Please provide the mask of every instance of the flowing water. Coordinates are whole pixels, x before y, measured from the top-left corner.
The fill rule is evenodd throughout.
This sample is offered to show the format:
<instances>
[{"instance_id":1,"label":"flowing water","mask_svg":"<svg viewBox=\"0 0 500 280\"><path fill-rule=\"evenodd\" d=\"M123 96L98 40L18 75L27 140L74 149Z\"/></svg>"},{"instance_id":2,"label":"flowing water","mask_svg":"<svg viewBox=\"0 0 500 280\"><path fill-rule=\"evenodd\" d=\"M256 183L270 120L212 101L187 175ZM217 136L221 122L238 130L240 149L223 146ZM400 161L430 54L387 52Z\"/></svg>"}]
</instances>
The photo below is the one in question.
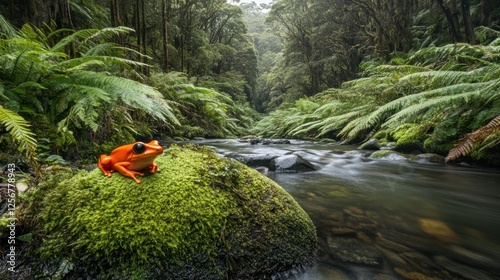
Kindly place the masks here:
<instances>
[{"instance_id":1,"label":"flowing water","mask_svg":"<svg viewBox=\"0 0 500 280\"><path fill-rule=\"evenodd\" d=\"M368 157L369 152L357 151L356 147L300 141L279 145L252 145L234 140L206 140L197 143L214 147L218 153L224 156L239 155L299 155L320 168L316 171L300 173L265 173L294 197L315 223L319 237L318 262L314 267L290 274L288 279L500 279L500 174L497 169L419 163L405 160L373 160Z\"/></svg>"}]
</instances>

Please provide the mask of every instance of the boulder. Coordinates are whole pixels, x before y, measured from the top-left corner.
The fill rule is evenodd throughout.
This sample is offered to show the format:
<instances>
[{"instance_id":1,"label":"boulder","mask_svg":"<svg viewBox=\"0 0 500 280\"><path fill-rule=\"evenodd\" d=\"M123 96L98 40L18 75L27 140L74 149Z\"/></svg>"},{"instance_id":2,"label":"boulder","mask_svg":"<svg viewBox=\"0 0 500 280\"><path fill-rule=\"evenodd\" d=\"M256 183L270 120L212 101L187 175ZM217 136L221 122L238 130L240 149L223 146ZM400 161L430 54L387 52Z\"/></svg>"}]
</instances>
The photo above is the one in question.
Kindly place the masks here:
<instances>
[{"instance_id":1,"label":"boulder","mask_svg":"<svg viewBox=\"0 0 500 280\"><path fill-rule=\"evenodd\" d=\"M273 155L265 154L267 155L259 154L244 154L246 155L238 154L231 154L226 157L234 159L248 166L253 167L257 167L261 166L269 168L271 164L271 161L278 157L277 155Z\"/></svg>"},{"instance_id":2,"label":"boulder","mask_svg":"<svg viewBox=\"0 0 500 280\"><path fill-rule=\"evenodd\" d=\"M407 160L407 158L403 155L394 151L390 150L379 150L381 151L377 151L371 154L370 158L374 159L391 160Z\"/></svg>"},{"instance_id":3,"label":"boulder","mask_svg":"<svg viewBox=\"0 0 500 280\"><path fill-rule=\"evenodd\" d=\"M363 150L378 150L382 147L381 146L378 139L373 138L369 140L361 145L358 149Z\"/></svg>"},{"instance_id":4,"label":"boulder","mask_svg":"<svg viewBox=\"0 0 500 280\"><path fill-rule=\"evenodd\" d=\"M54 264L69 262L73 265L64 277L69 279L226 279L273 278L313 263L317 246L315 227L307 214L289 194L273 181L256 171L236 161L218 157L211 149L187 145L180 148L174 145L154 161L159 165L161 172L143 176L141 185L115 172L110 179L97 169L89 173L81 171L75 174L61 174L46 178L30 196L30 205L24 210L23 215L33 227L33 244L37 244L35 260L44 261Z\"/></svg>"},{"instance_id":5,"label":"boulder","mask_svg":"<svg viewBox=\"0 0 500 280\"><path fill-rule=\"evenodd\" d=\"M287 173L293 173L311 171L317 170L317 168L311 163L298 155L287 155L281 156L276 158L271 161L270 165L269 170L272 171Z\"/></svg>"}]
</instances>

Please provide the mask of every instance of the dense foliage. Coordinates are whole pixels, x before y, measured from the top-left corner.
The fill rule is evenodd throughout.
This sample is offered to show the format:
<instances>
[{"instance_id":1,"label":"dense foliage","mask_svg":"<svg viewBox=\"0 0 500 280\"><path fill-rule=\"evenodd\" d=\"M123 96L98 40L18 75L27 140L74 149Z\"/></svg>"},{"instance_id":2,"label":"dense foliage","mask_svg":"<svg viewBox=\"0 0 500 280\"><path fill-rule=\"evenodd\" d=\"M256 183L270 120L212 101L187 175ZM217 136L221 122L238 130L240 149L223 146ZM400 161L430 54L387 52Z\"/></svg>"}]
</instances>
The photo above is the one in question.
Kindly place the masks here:
<instances>
[{"instance_id":1,"label":"dense foliage","mask_svg":"<svg viewBox=\"0 0 500 280\"><path fill-rule=\"evenodd\" d=\"M75 157L106 151L117 144L143 138L208 137L226 137L246 134L256 116L252 109L269 114L253 131L268 136L340 138L348 142L359 141L383 131L377 137L400 142L404 139L415 141L406 148L446 153L458 142L449 159L474 150L476 146L495 147L497 143L498 122L493 119L499 115L495 92L498 78L498 44L500 9L496 0L428 0L424 1L370 0L277 0L264 4L217 1L169 0L155 1L135 0L53 1L27 0L0 4L0 121L5 129L0 137L1 144L15 145L33 161L38 153L40 160L51 154L71 155Z\"/></svg>"},{"instance_id":2,"label":"dense foliage","mask_svg":"<svg viewBox=\"0 0 500 280\"><path fill-rule=\"evenodd\" d=\"M314 97L300 99L292 106L275 111L258 123L257 130L268 137L330 137L344 140L344 142L358 141L372 137L397 142L396 148L406 151L418 150L445 154L452 148L452 144L465 134L481 127L500 114L500 38L485 46L474 46L467 44L455 44L421 49L406 59L396 57L392 59L390 64L378 64L372 61L368 61L362 64L364 77L346 82L339 88L329 89ZM482 145L489 147L499 143L498 122L492 122Z\"/></svg>"},{"instance_id":3,"label":"dense foliage","mask_svg":"<svg viewBox=\"0 0 500 280\"><path fill-rule=\"evenodd\" d=\"M110 3L61 1L51 6L38 1L0 4L0 78L0 120L6 130L0 140L6 146L17 145L34 164L38 153L38 162L55 153L73 157L86 157L91 154L107 151L112 147L139 138L161 137L165 139L177 137L227 137L239 134L252 122L252 111L246 104L254 86L256 62L255 54L243 23L241 9L221 1L195 1L179 3L164 2L161 10L158 2L133 6L121 1ZM146 22L145 10L151 17L161 23L163 15L169 19L164 22L168 32L162 39L160 26ZM31 17L17 17L15 13L25 9L38 11ZM12 26L2 14L7 15L20 29ZM180 16L179 11L189 15L190 20ZM157 53L163 43L164 53ZM104 13L109 8L110 18ZM68 7L61 6L65 2L70 3ZM132 25L136 30L122 25ZM53 7L59 12L51 13ZM62 13L67 8L70 13ZM170 71L164 74L161 69Z\"/></svg>"}]
</instances>

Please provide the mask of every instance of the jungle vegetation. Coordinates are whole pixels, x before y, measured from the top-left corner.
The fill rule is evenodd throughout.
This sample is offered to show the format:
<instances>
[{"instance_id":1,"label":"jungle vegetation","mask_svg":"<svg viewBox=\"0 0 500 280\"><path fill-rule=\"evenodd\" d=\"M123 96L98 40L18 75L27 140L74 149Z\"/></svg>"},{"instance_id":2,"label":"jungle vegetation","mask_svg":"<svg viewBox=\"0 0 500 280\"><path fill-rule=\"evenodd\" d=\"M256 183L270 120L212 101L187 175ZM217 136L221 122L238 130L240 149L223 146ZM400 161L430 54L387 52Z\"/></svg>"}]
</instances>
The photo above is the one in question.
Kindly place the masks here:
<instances>
[{"instance_id":1,"label":"jungle vegetation","mask_svg":"<svg viewBox=\"0 0 500 280\"><path fill-rule=\"evenodd\" d=\"M500 9L497 0L334 0L275 0L268 5L221 0L50 0L24 0L0 2L0 144L6 147L16 147L33 162L45 161L55 154L68 158L86 158L111 149L117 144L144 138L234 137L252 132L267 137L312 138L331 138L348 143L357 143L372 137L396 142L399 150L432 152L448 155L450 160L466 154L475 159L497 159L500 130L499 88L500 84ZM258 112L265 115L255 125Z\"/></svg>"}]
</instances>

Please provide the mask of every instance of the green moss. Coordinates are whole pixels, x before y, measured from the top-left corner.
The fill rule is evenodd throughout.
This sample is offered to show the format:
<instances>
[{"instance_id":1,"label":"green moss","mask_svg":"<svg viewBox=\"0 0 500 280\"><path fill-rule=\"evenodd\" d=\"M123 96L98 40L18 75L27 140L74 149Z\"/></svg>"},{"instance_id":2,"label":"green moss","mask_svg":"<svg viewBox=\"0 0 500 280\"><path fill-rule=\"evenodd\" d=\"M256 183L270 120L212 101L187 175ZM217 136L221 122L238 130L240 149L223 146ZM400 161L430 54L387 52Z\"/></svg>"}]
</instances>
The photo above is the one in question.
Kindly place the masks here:
<instances>
[{"instance_id":1,"label":"green moss","mask_svg":"<svg viewBox=\"0 0 500 280\"><path fill-rule=\"evenodd\" d=\"M386 139L387 138L390 131L391 130L382 130L380 131L379 131L372 137L380 140L382 139Z\"/></svg>"},{"instance_id":2,"label":"green moss","mask_svg":"<svg viewBox=\"0 0 500 280\"><path fill-rule=\"evenodd\" d=\"M391 132L391 138L396 141L396 146L395 150L402 152L408 153L417 150L422 150L423 146L422 142L423 142L426 136L425 131L425 127L417 124L409 123L401 125Z\"/></svg>"},{"instance_id":3,"label":"green moss","mask_svg":"<svg viewBox=\"0 0 500 280\"><path fill-rule=\"evenodd\" d=\"M387 158L391 156L391 155L395 155L393 156L396 157L400 158L405 157L404 155L399 153L392 150L380 150L373 152L370 156L370 158L377 159Z\"/></svg>"},{"instance_id":4,"label":"green moss","mask_svg":"<svg viewBox=\"0 0 500 280\"><path fill-rule=\"evenodd\" d=\"M109 179L97 169L89 173L81 172L66 180L60 181L49 179L40 186L33 196L42 200L32 204L30 211L39 228L38 238L41 245L37 252L42 259L57 260L71 260L75 265L74 278L89 274L89 270L101 267L95 273L102 276L122 275L118 278L132 278L136 274L149 278L212 278L243 277L257 273L267 276L310 262L316 247L315 229L310 219L290 195L274 182L256 171L236 162L220 158L207 148L184 148L172 147L156 160L162 172L144 176L139 186L132 180L116 173Z\"/></svg>"}]
</instances>

